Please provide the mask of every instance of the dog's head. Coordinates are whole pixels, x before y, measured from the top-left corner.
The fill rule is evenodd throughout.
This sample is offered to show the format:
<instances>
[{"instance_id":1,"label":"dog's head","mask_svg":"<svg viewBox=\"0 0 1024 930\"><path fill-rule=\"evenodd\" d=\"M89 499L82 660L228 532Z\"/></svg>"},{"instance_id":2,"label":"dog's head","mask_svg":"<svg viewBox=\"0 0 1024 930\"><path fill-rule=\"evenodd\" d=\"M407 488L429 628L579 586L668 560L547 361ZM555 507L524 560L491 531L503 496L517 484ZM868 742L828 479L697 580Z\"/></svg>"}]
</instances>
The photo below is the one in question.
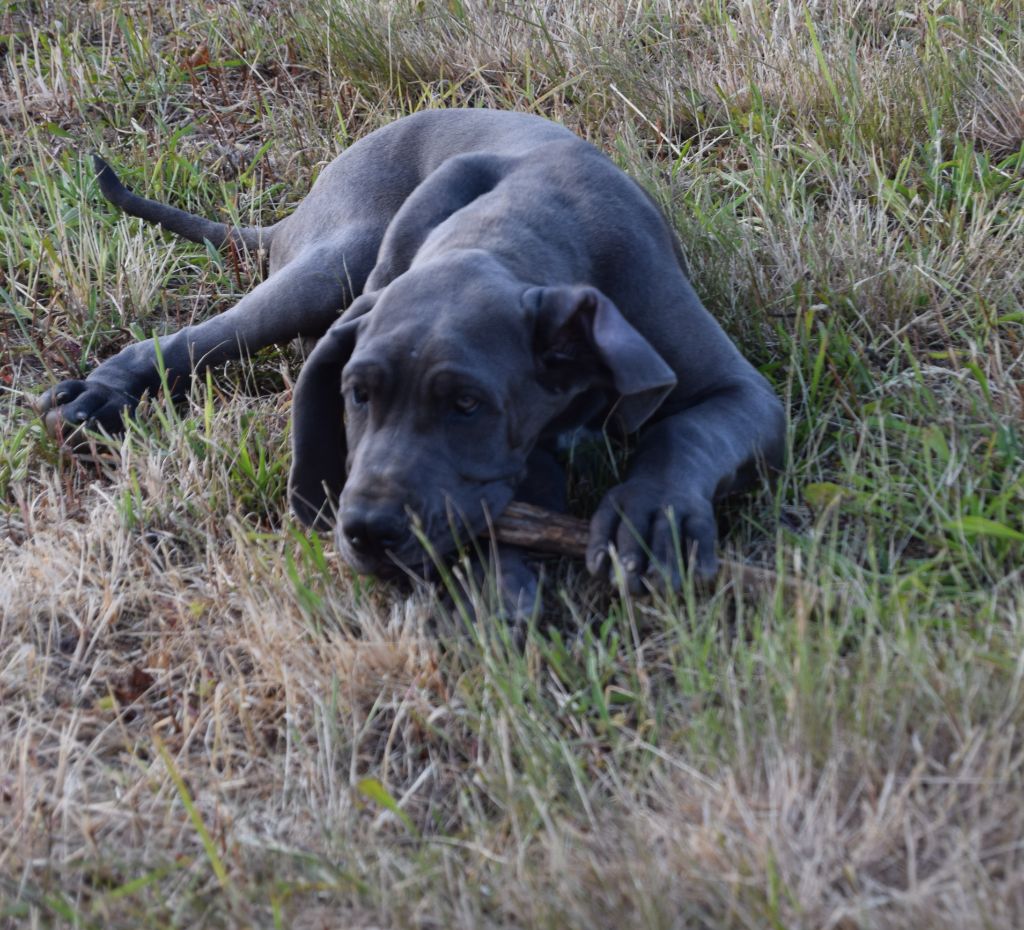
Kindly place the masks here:
<instances>
[{"instance_id":1,"label":"dog's head","mask_svg":"<svg viewBox=\"0 0 1024 930\"><path fill-rule=\"evenodd\" d=\"M515 279L492 256L471 250L411 269L381 290L360 296L317 344L297 380L293 409L293 462L289 488L293 510L305 524L325 529L336 517L336 541L345 561L361 572L390 575L402 564L420 565L424 550L412 531L414 517L435 553L444 555L454 547L453 527L467 537L481 533L511 499L525 473L527 458L541 432L567 414L588 393L618 400L615 412L626 431L637 428L657 407L677 380L670 368L601 291L585 286L531 287Z\"/></svg>"}]
</instances>

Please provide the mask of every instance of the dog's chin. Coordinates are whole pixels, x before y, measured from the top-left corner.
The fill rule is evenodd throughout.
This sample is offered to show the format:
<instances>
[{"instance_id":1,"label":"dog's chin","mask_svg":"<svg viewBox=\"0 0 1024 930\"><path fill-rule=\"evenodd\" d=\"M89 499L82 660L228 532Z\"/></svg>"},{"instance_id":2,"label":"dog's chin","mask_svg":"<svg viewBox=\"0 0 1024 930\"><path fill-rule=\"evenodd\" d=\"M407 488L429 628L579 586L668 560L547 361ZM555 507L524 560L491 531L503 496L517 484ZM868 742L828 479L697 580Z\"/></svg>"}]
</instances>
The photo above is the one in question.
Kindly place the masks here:
<instances>
[{"instance_id":1,"label":"dog's chin","mask_svg":"<svg viewBox=\"0 0 1024 930\"><path fill-rule=\"evenodd\" d=\"M354 552L348 545L340 545L339 554L346 565L359 575L372 576L384 581L393 581L403 578L422 575L425 562L425 554L421 548L417 546L406 551L406 547L393 554L389 553L384 557L367 557Z\"/></svg>"}]
</instances>

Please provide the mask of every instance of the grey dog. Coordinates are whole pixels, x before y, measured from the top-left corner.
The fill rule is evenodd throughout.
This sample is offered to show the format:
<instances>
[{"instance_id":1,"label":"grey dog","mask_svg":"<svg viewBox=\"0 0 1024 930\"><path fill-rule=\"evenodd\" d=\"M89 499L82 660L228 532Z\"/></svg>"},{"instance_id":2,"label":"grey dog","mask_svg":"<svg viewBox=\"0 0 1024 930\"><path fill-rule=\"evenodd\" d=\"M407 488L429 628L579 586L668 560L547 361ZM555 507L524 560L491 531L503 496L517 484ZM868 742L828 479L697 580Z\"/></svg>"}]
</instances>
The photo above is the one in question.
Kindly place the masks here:
<instances>
[{"instance_id":1,"label":"grey dog","mask_svg":"<svg viewBox=\"0 0 1024 930\"><path fill-rule=\"evenodd\" d=\"M116 206L191 240L269 248L269 276L225 314L166 336L132 344L81 380L64 381L45 393L38 404L52 433L84 425L117 431L145 393L159 389L161 361L173 392L184 393L193 374L217 363L298 337L319 339L297 379L293 408L292 509L305 524L323 528L336 521L336 546L357 571L387 576L423 557L410 517L438 554L453 550L453 514L468 533L481 533L514 497L555 508L564 506L565 481L554 452L559 437L580 426L639 434L625 479L607 493L591 520L587 565L592 574L611 571L610 546L615 546L632 590L654 575L675 587L681 582L680 552L700 576L716 572L714 499L752 483L759 463L777 467L783 454L784 418L781 402L702 305L692 289L675 235L649 195L595 148L552 121L520 113L454 109L422 112L396 121L355 143L328 165L293 214L269 228L231 228L134 195L97 159L100 189ZM514 577L520 566L511 554L506 568Z\"/></svg>"}]
</instances>

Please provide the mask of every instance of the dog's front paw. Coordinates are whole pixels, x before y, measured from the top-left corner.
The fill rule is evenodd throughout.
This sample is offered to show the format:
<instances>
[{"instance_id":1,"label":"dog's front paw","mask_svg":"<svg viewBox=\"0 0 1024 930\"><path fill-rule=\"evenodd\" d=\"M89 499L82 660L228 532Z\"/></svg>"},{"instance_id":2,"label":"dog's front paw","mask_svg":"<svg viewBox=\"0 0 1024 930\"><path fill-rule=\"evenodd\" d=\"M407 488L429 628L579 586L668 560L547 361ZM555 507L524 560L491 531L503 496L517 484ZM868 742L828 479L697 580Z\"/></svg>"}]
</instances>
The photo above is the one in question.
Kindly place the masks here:
<instances>
[{"instance_id":1,"label":"dog's front paw","mask_svg":"<svg viewBox=\"0 0 1024 930\"><path fill-rule=\"evenodd\" d=\"M525 552L512 547L503 546L498 549L499 594L502 606L509 620L517 626L525 625L536 609L539 590L539 579L536 571L529 563Z\"/></svg>"},{"instance_id":2,"label":"dog's front paw","mask_svg":"<svg viewBox=\"0 0 1024 930\"><path fill-rule=\"evenodd\" d=\"M462 582L458 596L467 595L469 599L467 603L477 602L487 616L495 616L505 621L518 642L524 633L528 622L539 606L540 580L536 570L530 563L526 552L516 547L501 545L496 548L496 558L474 557L469 560L468 566L470 578Z\"/></svg>"},{"instance_id":3,"label":"dog's front paw","mask_svg":"<svg viewBox=\"0 0 1024 930\"><path fill-rule=\"evenodd\" d=\"M90 380L66 380L45 391L34 403L35 410L42 417L48 433L64 445L74 448L85 445L85 430L102 430L113 435L124 431L124 418L129 416L137 405L137 400L124 392L110 386Z\"/></svg>"},{"instance_id":4,"label":"dog's front paw","mask_svg":"<svg viewBox=\"0 0 1024 930\"><path fill-rule=\"evenodd\" d=\"M709 581L718 571L718 561L715 552L717 529L711 501L703 495L640 479L632 479L610 490L591 519L587 555L587 567L592 574L607 574L613 581L615 568L610 557L610 546L615 548L631 593L642 593L645 578L653 586L679 589L684 561L698 578Z\"/></svg>"}]
</instances>

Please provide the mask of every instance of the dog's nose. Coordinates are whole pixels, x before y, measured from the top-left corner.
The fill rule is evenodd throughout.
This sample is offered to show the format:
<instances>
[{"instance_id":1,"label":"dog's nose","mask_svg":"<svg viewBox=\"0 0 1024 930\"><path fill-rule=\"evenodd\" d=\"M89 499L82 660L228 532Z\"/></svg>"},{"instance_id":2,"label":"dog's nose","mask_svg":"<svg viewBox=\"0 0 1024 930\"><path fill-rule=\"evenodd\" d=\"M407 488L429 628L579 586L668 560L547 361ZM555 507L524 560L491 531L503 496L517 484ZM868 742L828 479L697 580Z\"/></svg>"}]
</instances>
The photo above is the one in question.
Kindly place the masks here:
<instances>
[{"instance_id":1,"label":"dog's nose","mask_svg":"<svg viewBox=\"0 0 1024 930\"><path fill-rule=\"evenodd\" d=\"M389 550L396 550L405 539L408 532L408 523L404 515L385 509L350 506L341 513L342 532L351 548L362 556L382 556Z\"/></svg>"}]
</instances>

